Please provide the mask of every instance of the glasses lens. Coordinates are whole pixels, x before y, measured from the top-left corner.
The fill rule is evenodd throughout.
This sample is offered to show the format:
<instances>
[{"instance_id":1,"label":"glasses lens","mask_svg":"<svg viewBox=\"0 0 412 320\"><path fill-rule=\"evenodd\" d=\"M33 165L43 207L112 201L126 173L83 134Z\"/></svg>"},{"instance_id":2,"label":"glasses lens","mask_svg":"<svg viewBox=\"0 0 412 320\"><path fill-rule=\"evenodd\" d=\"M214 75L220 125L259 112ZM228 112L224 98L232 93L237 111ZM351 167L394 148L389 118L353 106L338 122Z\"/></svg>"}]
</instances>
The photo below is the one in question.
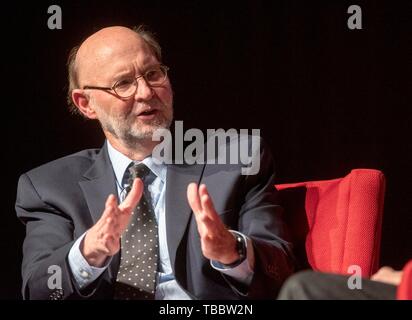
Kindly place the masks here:
<instances>
[{"instance_id":1,"label":"glasses lens","mask_svg":"<svg viewBox=\"0 0 412 320\"><path fill-rule=\"evenodd\" d=\"M120 80L116 83L113 89L115 90L116 94L117 94L121 97L128 97L134 94L136 90L136 82L134 78L128 78Z\"/></svg>"},{"instance_id":2,"label":"glasses lens","mask_svg":"<svg viewBox=\"0 0 412 320\"><path fill-rule=\"evenodd\" d=\"M134 78L125 78L117 82L113 88L117 95L123 98L127 98L133 96L137 89L138 81ZM161 85L166 80L167 76L167 66L159 66L149 70L144 74L144 78L148 85L152 86L152 87Z\"/></svg>"},{"instance_id":3,"label":"glasses lens","mask_svg":"<svg viewBox=\"0 0 412 320\"><path fill-rule=\"evenodd\" d=\"M167 75L167 71L165 67L161 66L158 67L150 70L145 73L145 80L152 86L154 86L162 84L165 80Z\"/></svg>"}]
</instances>

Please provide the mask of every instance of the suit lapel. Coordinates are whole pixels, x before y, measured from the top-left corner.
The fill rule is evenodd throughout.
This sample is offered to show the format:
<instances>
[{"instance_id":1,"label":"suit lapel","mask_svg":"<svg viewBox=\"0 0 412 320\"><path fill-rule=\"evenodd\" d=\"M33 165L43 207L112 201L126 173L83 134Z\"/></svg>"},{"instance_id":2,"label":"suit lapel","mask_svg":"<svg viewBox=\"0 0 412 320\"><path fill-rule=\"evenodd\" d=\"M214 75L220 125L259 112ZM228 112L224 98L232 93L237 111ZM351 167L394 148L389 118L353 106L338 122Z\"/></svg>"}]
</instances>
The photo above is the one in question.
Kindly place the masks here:
<instances>
[{"instance_id":1,"label":"suit lapel","mask_svg":"<svg viewBox=\"0 0 412 320\"><path fill-rule=\"evenodd\" d=\"M107 197L111 194L113 194L118 197L113 169L108 154L106 142L92 166L89 169L83 176L85 180L78 182L82 190L94 224L99 220L104 210ZM109 270L109 276L111 277L118 272L114 268L118 267L118 263L111 263ZM112 259L115 261L119 259L118 254Z\"/></svg>"},{"instance_id":2,"label":"suit lapel","mask_svg":"<svg viewBox=\"0 0 412 320\"><path fill-rule=\"evenodd\" d=\"M176 252L179 245L186 230L192 212L187 200L187 187L192 181L197 183L200 181L204 165L169 165L167 171L166 194L166 202L165 206L166 210L166 223L167 239L169 255L172 268L176 274L175 268Z\"/></svg>"},{"instance_id":3,"label":"suit lapel","mask_svg":"<svg viewBox=\"0 0 412 320\"><path fill-rule=\"evenodd\" d=\"M110 161L107 150L107 145L105 144L98 155L94 163L84 175L85 180L79 182L81 188L83 192L93 220L94 225L102 215L108 195L113 194L117 196L115 177Z\"/></svg>"}]
</instances>

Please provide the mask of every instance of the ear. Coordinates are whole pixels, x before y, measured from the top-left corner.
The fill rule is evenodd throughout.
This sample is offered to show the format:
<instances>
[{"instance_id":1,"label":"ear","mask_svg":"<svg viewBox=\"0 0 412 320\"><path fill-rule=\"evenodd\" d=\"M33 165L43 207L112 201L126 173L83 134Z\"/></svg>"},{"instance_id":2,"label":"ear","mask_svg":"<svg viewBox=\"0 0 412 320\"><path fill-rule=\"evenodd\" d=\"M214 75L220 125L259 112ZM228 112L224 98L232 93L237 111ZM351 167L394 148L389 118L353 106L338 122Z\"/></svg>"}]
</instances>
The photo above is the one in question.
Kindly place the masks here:
<instances>
[{"instance_id":1,"label":"ear","mask_svg":"<svg viewBox=\"0 0 412 320\"><path fill-rule=\"evenodd\" d=\"M91 105L89 96L87 95L83 89L74 89L71 94L72 100L81 113L85 116L90 119L97 119L97 116L95 111Z\"/></svg>"}]
</instances>

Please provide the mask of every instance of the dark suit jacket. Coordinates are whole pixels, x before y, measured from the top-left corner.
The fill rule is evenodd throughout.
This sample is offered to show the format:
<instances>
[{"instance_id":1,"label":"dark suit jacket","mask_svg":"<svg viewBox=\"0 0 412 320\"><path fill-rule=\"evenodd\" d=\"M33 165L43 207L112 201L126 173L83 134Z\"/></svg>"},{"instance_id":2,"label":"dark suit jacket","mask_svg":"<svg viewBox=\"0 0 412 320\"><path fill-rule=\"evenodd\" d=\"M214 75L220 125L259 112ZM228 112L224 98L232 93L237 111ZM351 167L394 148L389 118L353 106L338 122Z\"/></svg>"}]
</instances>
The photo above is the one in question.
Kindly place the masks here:
<instances>
[{"instance_id":1,"label":"dark suit jacket","mask_svg":"<svg viewBox=\"0 0 412 320\"><path fill-rule=\"evenodd\" d=\"M293 271L291 251L282 217L283 212L276 199L277 193L274 187L274 171L272 158L267 148L261 146L260 172L256 175L240 175L241 164L214 165L210 164L180 165L168 165L166 193L166 208L167 238L171 264L177 281L193 298L208 299L274 298L283 281ZM23 174L19 180L16 205L17 216L26 224L26 237L24 242L22 271L23 283L23 296L27 299L56 299L111 298L119 264L119 254L115 256L107 270L92 284L84 290L79 290L71 273L67 258L74 241L95 223L103 212L105 201L109 194L117 194L114 173L109 159L106 145L101 149L85 150L51 162ZM254 277L250 286L245 288L231 278L212 268L209 260L203 257L196 222L186 199L186 189L190 182L206 183L216 209L224 223L231 229L238 230L252 239L255 255ZM49 289L47 283L52 274L48 272L49 266L58 265L62 271L62 290Z\"/></svg>"}]
</instances>

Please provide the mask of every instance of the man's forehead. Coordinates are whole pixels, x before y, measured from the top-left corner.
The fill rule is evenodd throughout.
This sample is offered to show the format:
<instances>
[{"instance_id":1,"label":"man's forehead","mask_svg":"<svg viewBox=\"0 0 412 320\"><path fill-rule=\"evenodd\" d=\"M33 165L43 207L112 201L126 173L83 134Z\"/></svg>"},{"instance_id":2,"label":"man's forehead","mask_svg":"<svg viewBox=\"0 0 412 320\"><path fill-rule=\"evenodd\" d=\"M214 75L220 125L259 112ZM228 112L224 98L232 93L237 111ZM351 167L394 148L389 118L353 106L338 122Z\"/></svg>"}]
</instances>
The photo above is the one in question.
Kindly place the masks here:
<instances>
[{"instance_id":1,"label":"man's forehead","mask_svg":"<svg viewBox=\"0 0 412 320\"><path fill-rule=\"evenodd\" d=\"M128 61L139 57L141 64L148 63L153 59L153 55L147 43L138 34L131 30L126 28L121 29L101 30L84 41L80 47L76 58L76 62L80 78L82 73L86 75L92 71L94 73L100 69L113 69L116 67L123 67Z\"/></svg>"},{"instance_id":2,"label":"man's forehead","mask_svg":"<svg viewBox=\"0 0 412 320\"><path fill-rule=\"evenodd\" d=\"M118 44L123 44L129 42L141 41L141 37L137 33L130 29L125 27L116 26L114 27L110 27L104 28L89 36L80 46L79 51L86 50L92 48L96 49Z\"/></svg>"}]
</instances>

